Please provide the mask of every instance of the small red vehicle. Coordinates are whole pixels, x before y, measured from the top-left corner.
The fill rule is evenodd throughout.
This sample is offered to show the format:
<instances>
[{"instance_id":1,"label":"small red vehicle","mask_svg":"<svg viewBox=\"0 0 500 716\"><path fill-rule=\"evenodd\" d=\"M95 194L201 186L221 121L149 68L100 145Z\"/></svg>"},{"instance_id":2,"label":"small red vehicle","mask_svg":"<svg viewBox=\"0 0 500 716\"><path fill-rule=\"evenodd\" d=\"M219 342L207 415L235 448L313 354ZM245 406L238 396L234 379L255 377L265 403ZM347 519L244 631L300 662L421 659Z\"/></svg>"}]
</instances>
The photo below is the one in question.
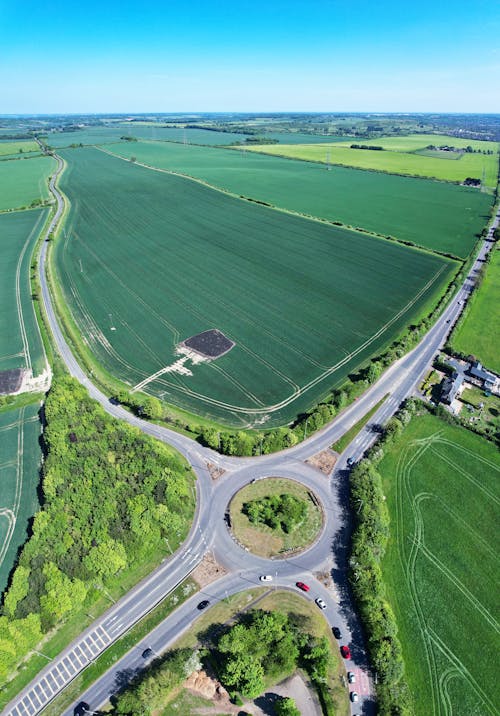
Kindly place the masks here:
<instances>
[{"instance_id":1,"label":"small red vehicle","mask_svg":"<svg viewBox=\"0 0 500 716\"><path fill-rule=\"evenodd\" d=\"M346 659L350 659L351 657L351 653L349 647L345 645L343 645L340 647L341 655Z\"/></svg>"},{"instance_id":2,"label":"small red vehicle","mask_svg":"<svg viewBox=\"0 0 500 716\"><path fill-rule=\"evenodd\" d=\"M296 586L300 589L306 592L308 592L310 589L309 585L306 584L300 581L296 583Z\"/></svg>"}]
</instances>

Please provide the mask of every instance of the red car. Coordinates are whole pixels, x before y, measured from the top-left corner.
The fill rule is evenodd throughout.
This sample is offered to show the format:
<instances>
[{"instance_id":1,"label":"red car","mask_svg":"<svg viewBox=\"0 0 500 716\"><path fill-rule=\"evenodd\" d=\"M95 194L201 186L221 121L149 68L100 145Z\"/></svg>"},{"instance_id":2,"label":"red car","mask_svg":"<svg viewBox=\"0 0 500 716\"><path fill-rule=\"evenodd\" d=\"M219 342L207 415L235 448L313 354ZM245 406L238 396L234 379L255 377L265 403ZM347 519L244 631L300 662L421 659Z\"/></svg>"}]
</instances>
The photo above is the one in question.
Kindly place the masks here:
<instances>
[{"instance_id":1,"label":"red car","mask_svg":"<svg viewBox=\"0 0 500 716\"><path fill-rule=\"evenodd\" d=\"M344 645L340 647L341 655L346 659L350 659L351 657L351 653L349 647L345 645Z\"/></svg>"},{"instance_id":2,"label":"red car","mask_svg":"<svg viewBox=\"0 0 500 716\"><path fill-rule=\"evenodd\" d=\"M310 587L306 584L300 581L296 583L296 586L300 589L306 592L310 591Z\"/></svg>"}]
</instances>

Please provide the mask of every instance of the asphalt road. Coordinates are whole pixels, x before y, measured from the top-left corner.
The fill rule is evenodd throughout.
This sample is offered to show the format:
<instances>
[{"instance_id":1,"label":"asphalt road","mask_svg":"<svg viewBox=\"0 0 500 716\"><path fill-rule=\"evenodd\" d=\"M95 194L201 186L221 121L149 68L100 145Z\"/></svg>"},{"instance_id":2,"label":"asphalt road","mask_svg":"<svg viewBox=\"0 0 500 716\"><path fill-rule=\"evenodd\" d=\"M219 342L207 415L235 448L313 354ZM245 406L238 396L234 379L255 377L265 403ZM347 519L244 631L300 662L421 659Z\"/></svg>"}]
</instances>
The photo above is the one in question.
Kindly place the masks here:
<instances>
[{"instance_id":1,"label":"asphalt road","mask_svg":"<svg viewBox=\"0 0 500 716\"><path fill-rule=\"evenodd\" d=\"M312 589L304 598L313 599L320 595L328 605L324 613L330 625L338 626L351 649L352 658L345 666L357 675L356 689L361 699L352 712L369 715L375 712L374 692L360 626L352 604L347 578L348 547L351 528L348 504L348 484L347 455L356 461L377 437L370 425L385 423L405 398L412 395L462 310L482 261L492 244L487 240L482 245L478 258L456 296L418 346L388 369L376 384L327 426L300 444L281 453L253 458L235 458L222 456L173 431L141 420L110 401L88 378L77 362L65 340L56 318L46 278L47 243L43 242L40 254L39 271L42 298L56 345L70 373L86 386L91 396L100 402L108 413L175 447L188 459L197 477L197 510L189 536L179 550L98 619L40 673L5 709L6 716L32 716L38 713L91 661L149 611L189 574L209 549L228 571L227 575L185 602L83 694L64 714L73 714L78 702L85 701L94 710L102 705L125 679L145 665L141 655L146 646L158 654L170 646L197 616L196 604L205 597L213 603L230 594L259 585L259 574L272 574L274 587L293 588L297 580L308 582ZM223 519L226 507L234 493L252 480L275 475L297 479L316 493L323 506L325 516L324 529L315 544L301 554L282 560L265 560L242 549L232 538ZM340 459L330 480L303 461L332 444L379 402L387 396L367 427L362 430ZM58 207L46 233L52 232L59 221L64 208L63 198L55 185L64 163L58 157L58 170L49 183ZM313 576L326 569L333 574L334 587L327 589ZM226 473L215 482L210 478L207 462L219 465ZM500 222L500 209L488 236Z\"/></svg>"}]
</instances>

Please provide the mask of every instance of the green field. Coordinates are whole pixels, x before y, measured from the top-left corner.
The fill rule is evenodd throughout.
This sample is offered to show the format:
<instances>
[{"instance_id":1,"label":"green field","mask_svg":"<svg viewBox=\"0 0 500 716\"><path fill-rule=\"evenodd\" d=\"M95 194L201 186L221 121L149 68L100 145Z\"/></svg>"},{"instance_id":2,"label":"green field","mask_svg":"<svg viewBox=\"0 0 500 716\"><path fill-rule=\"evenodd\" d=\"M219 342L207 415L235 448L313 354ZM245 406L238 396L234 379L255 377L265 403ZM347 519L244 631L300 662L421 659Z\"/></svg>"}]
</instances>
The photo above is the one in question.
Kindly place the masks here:
<instances>
[{"instance_id":1,"label":"green field","mask_svg":"<svg viewBox=\"0 0 500 716\"><path fill-rule=\"evenodd\" d=\"M72 202L65 238L57 243L56 263L65 299L87 343L105 369L133 387L148 379L147 391L179 406L234 425L283 424L310 406L367 358L389 344L402 328L431 306L456 269L456 263L431 254L234 199L188 179L150 170L91 148L61 152L68 164L60 185ZM195 365L175 353L178 342L210 328L218 328L237 344L220 359ZM153 380L152 375L169 367L168 371ZM192 375L175 372L188 368Z\"/></svg>"},{"instance_id":2,"label":"green field","mask_svg":"<svg viewBox=\"0 0 500 716\"><path fill-rule=\"evenodd\" d=\"M10 142L0 141L0 157L3 157L5 155L13 155L21 153L23 154L25 153L40 152L40 147L36 142L32 141L24 141L20 140L18 141Z\"/></svg>"},{"instance_id":3,"label":"green field","mask_svg":"<svg viewBox=\"0 0 500 716\"><path fill-rule=\"evenodd\" d=\"M27 211L0 214L1 257L0 268L0 304L2 308L0 315L0 371L15 368L31 368L35 376L45 368L44 350L32 303L29 275L32 251L47 215L47 208Z\"/></svg>"},{"instance_id":4,"label":"green field","mask_svg":"<svg viewBox=\"0 0 500 716\"><path fill-rule=\"evenodd\" d=\"M39 439L41 428L38 412L40 408L38 403L0 413L0 482L1 486L0 495L0 595L6 587L10 573L15 563L19 547L26 541L29 522L39 507L38 496L39 470L41 458Z\"/></svg>"},{"instance_id":5,"label":"green field","mask_svg":"<svg viewBox=\"0 0 500 716\"><path fill-rule=\"evenodd\" d=\"M73 144L98 145L120 141L122 137L134 137L138 139L144 139L166 141L194 144L220 145L229 144L239 141L244 141L247 135L234 133L197 129L170 128L152 125L128 123L121 125L114 125L107 127L91 127L71 132L59 132L47 134L44 138L48 145L56 148L67 147Z\"/></svg>"},{"instance_id":6,"label":"green field","mask_svg":"<svg viewBox=\"0 0 500 716\"><path fill-rule=\"evenodd\" d=\"M445 181L462 182L469 176L483 180L483 171L485 186L491 189L495 188L498 180L498 143L456 139L442 135L411 135L407 137L391 137L372 140L355 139L342 144L320 145L266 145L249 147L249 150L304 160L406 175L433 178ZM470 145L479 149L492 150L493 154L489 155L480 153L462 153L458 161L448 161L437 156L428 156L416 153L431 144L435 145L446 144L457 147ZM383 146L387 151L374 151L349 148L352 143Z\"/></svg>"},{"instance_id":7,"label":"green field","mask_svg":"<svg viewBox=\"0 0 500 716\"><path fill-rule=\"evenodd\" d=\"M391 518L391 538L382 565L389 600L395 610L406 667L406 674L417 716L433 714L463 714L469 716L497 713L500 696L495 655L500 647L498 602L496 586L500 575L496 537L500 499L500 458L494 445L463 428L449 425L429 414L413 419L396 442L385 449L386 454L378 467L384 481L384 489Z\"/></svg>"},{"instance_id":8,"label":"green field","mask_svg":"<svg viewBox=\"0 0 500 716\"><path fill-rule=\"evenodd\" d=\"M470 300L470 305L463 320L458 325L452 337L452 344L455 349L466 354L473 354L487 367L500 374L500 352L498 348L498 337L500 333L500 251L495 248L491 260L486 269L486 273L478 290L476 290Z\"/></svg>"},{"instance_id":9,"label":"green field","mask_svg":"<svg viewBox=\"0 0 500 716\"><path fill-rule=\"evenodd\" d=\"M480 232L488 217L493 198L475 189L448 184L337 167L329 171L317 164L278 158L247 152L235 152L224 149L180 146L174 144L152 142L108 146L108 150L125 157L135 156L138 161L157 167L187 174L237 194L267 202L286 209L366 229L386 236L390 235L423 246L462 257L467 256L476 241L475 234Z\"/></svg>"},{"instance_id":10,"label":"green field","mask_svg":"<svg viewBox=\"0 0 500 716\"><path fill-rule=\"evenodd\" d=\"M0 210L13 209L30 205L32 201L39 199L45 200L49 198L48 185L47 179L56 168L56 161L51 157L41 156L37 157L4 161L0 161Z\"/></svg>"}]
</instances>

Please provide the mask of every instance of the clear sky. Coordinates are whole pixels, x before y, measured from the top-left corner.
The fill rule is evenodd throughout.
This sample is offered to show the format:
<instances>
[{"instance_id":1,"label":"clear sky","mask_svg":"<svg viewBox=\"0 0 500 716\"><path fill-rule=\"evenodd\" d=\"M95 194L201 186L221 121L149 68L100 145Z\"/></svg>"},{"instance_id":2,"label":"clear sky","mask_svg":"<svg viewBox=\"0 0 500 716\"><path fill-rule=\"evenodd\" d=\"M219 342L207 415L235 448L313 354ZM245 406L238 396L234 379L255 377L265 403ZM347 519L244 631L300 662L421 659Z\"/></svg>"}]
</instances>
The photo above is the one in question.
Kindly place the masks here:
<instances>
[{"instance_id":1,"label":"clear sky","mask_svg":"<svg viewBox=\"0 0 500 716\"><path fill-rule=\"evenodd\" d=\"M22 0L0 0L0 113L232 111L379 111L500 112L500 2L496 0L323 0L209 0L162 0L155 2L120 0Z\"/></svg>"}]
</instances>

